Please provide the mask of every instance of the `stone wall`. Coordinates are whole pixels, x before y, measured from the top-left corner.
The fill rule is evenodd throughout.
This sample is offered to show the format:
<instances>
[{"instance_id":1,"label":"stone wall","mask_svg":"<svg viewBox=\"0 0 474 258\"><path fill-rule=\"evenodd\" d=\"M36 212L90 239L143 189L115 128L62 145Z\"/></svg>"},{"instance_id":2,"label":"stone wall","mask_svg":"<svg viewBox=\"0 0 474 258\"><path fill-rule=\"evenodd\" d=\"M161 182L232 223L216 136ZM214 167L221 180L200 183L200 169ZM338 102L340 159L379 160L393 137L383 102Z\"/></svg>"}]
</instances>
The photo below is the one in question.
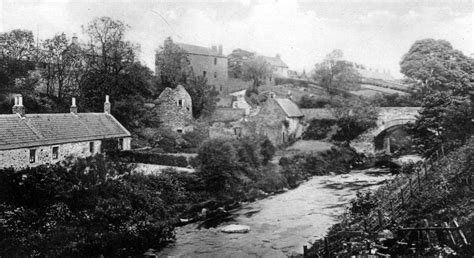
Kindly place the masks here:
<instances>
[{"instance_id":1,"label":"stone wall","mask_svg":"<svg viewBox=\"0 0 474 258\"><path fill-rule=\"evenodd\" d=\"M216 90L220 91L224 91L225 84L228 78L228 62L226 57L208 56L205 55L189 54L188 57L192 67L195 75L202 76L205 71L209 86L210 85L215 86Z\"/></svg>"},{"instance_id":2,"label":"stone wall","mask_svg":"<svg viewBox=\"0 0 474 258\"><path fill-rule=\"evenodd\" d=\"M190 96L182 85L178 85L175 89L167 88L163 91L155 102L156 106L155 107L157 113L162 123L168 127L173 131L177 132L181 131L183 133L193 130L191 125L193 120L192 113L192 101Z\"/></svg>"},{"instance_id":3,"label":"stone wall","mask_svg":"<svg viewBox=\"0 0 474 258\"><path fill-rule=\"evenodd\" d=\"M0 168L14 167L15 169L38 166L44 164L53 164L64 160L70 156L82 158L101 153L102 143L101 139L92 141L77 142L53 145L49 145L9 150L0 150ZM123 138L123 150L129 150L131 143L131 137ZM36 150L35 162L30 164L30 150L32 150ZM58 158L53 158L53 147L58 147ZM94 142L94 148L93 152L90 152L90 143Z\"/></svg>"},{"instance_id":4,"label":"stone wall","mask_svg":"<svg viewBox=\"0 0 474 258\"><path fill-rule=\"evenodd\" d=\"M256 133L267 136L274 145L280 145L284 143L284 136L285 128L283 120L286 120L286 115L277 102L273 99L269 98L256 116L249 118L256 123Z\"/></svg>"}]
</instances>

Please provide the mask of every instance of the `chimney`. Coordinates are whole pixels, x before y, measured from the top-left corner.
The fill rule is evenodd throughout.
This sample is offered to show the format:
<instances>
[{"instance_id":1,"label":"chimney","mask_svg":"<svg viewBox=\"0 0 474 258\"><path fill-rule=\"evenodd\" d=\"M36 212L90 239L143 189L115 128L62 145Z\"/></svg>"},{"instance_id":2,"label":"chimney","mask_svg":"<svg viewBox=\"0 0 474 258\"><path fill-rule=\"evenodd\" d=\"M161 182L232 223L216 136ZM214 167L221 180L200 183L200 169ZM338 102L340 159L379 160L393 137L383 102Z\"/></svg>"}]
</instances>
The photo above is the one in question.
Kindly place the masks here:
<instances>
[{"instance_id":1,"label":"chimney","mask_svg":"<svg viewBox=\"0 0 474 258\"><path fill-rule=\"evenodd\" d=\"M292 100L292 95L291 91L288 91L287 96L288 99Z\"/></svg>"},{"instance_id":2,"label":"chimney","mask_svg":"<svg viewBox=\"0 0 474 258\"><path fill-rule=\"evenodd\" d=\"M222 55L223 55L223 47L220 43L219 48L219 54Z\"/></svg>"},{"instance_id":3,"label":"chimney","mask_svg":"<svg viewBox=\"0 0 474 258\"><path fill-rule=\"evenodd\" d=\"M78 110L77 106L76 105L76 99L74 96L72 99L72 103L70 108L70 112L74 114L77 114Z\"/></svg>"},{"instance_id":4,"label":"chimney","mask_svg":"<svg viewBox=\"0 0 474 258\"><path fill-rule=\"evenodd\" d=\"M25 114L25 107L23 106L23 102L22 95L18 94L16 95L14 95L14 105L12 108L12 110L13 114L17 114L24 118Z\"/></svg>"},{"instance_id":5,"label":"chimney","mask_svg":"<svg viewBox=\"0 0 474 258\"><path fill-rule=\"evenodd\" d=\"M281 59L280 54L276 54L276 58L279 59Z\"/></svg>"},{"instance_id":6,"label":"chimney","mask_svg":"<svg viewBox=\"0 0 474 258\"><path fill-rule=\"evenodd\" d=\"M274 99L275 97L275 93L274 92L270 92L269 97L270 95L270 98Z\"/></svg>"},{"instance_id":7,"label":"chimney","mask_svg":"<svg viewBox=\"0 0 474 258\"><path fill-rule=\"evenodd\" d=\"M72 39L72 44L73 44L77 45L78 43L78 38L76 33L74 33Z\"/></svg>"},{"instance_id":8,"label":"chimney","mask_svg":"<svg viewBox=\"0 0 474 258\"><path fill-rule=\"evenodd\" d=\"M110 114L111 109L111 105L109 101L109 95L106 95L106 99L104 105L104 113Z\"/></svg>"},{"instance_id":9,"label":"chimney","mask_svg":"<svg viewBox=\"0 0 474 258\"><path fill-rule=\"evenodd\" d=\"M217 51L217 46L212 46L211 48L213 52L217 53L218 49Z\"/></svg>"}]
</instances>

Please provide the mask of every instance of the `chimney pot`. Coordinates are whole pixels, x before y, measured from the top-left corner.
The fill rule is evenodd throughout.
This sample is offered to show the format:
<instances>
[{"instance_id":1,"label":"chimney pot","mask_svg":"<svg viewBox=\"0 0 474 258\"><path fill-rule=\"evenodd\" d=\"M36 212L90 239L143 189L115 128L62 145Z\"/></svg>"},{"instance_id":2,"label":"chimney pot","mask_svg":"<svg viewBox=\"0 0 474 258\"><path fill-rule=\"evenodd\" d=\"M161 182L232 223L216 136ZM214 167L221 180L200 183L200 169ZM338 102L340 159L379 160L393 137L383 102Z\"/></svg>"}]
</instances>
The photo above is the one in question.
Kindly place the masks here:
<instances>
[{"instance_id":1,"label":"chimney pot","mask_svg":"<svg viewBox=\"0 0 474 258\"><path fill-rule=\"evenodd\" d=\"M78 38L76 33L74 33L72 39L72 43L77 45L78 43Z\"/></svg>"},{"instance_id":2,"label":"chimney pot","mask_svg":"<svg viewBox=\"0 0 474 258\"><path fill-rule=\"evenodd\" d=\"M23 102L22 95L19 94L14 96L14 102L15 102L13 107L12 108L12 112L13 114L17 114L21 116L22 117L24 117L25 113L25 107L23 106Z\"/></svg>"},{"instance_id":3,"label":"chimney pot","mask_svg":"<svg viewBox=\"0 0 474 258\"><path fill-rule=\"evenodd\" d=\"M106 95L106 99L104 105L104 113L110 114L111 112L111 105L109 101L109 95Z\"/></svg>"},{"instance_id":4,"label":"chimney pot","mask_svg":"<svg viewBox=\"0 0 474 258\"><path fill-rule=\"evenodd\" d=\"M223 55L223 46L221 45L219 45L219 54L222 55Z\"/></svg>"},{"instance_id":5,"label":"chimney pot","mask_svg":"<svg viewBox=\"0 0 474 258\"><path fill-rule=\"evenodd\" d=\"M77 114L78 110L77 106L76 105L76 99L74 96L72 99L72 103L70 108L70 112L76 114Z\"/></svg>"}]
</instances>

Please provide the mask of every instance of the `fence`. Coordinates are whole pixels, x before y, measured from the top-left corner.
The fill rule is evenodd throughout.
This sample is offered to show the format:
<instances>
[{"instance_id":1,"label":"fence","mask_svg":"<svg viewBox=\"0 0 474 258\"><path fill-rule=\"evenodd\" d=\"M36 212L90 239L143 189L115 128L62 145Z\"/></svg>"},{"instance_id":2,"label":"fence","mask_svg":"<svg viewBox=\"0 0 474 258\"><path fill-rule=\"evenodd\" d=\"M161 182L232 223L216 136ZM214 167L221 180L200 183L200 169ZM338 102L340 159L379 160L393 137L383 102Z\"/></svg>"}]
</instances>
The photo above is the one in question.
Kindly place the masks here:
<instances>
[{"instance_id":1,"label":"fence","mask_svg":"<svg viewBox=\"0 0 474 258\"><path fill-rule=\"evenodd\" d=\"M421 167L415 167L415 171L410 176L405 183L400 186L398 191L386 191L381 189L380 194L380 198L389 200L368 215L365 221L366 231L342 231L319 240L315 243L316 247L316 256L331 257L336 253L348 248L344 244L347 238L366 235L369 236L368 232L376 232L385 228L391 224L397 221L405 207L417 193L423 189L425 181L430 178L430 171L439 166L439 160L444 156L444 149L442 145L441 152L437 151L434 155L424 161ZM459 244L463 244L467 245L468 243L456 220L451 220L455 227L451 227L445 222L443 226L437 227L430 227L428 221L425 219L423 227L401 228L400 230L407 233L405 238L416 232L418 238L422 244L427 243L431 245L433 244L430 237L430 232L435 231L448 235L448 237L454 245L458 244L453 236L452 232L457 232L459 235L458 239L463 239ZM304 245L303 252L303 257L311 257L315 256L308 253L308 248ZM448 164L449 173L451 168Z\"/></svg>"}]
</instances>

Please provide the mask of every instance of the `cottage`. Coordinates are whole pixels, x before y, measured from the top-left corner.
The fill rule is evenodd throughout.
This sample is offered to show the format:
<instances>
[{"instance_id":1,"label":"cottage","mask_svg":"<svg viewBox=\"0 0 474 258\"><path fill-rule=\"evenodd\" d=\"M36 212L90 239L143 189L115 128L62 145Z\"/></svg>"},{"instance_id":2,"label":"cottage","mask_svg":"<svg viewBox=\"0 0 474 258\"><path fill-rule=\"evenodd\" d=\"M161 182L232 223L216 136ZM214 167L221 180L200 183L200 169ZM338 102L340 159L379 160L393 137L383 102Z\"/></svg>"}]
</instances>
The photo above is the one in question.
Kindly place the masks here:
<instances>
[{"instance_id":1,"label":"cottage","mask_svg":"<svg viewBox=\"0 0 474 258\"><path fill-rule=\"evenodd\" d=\"M262 56L263 58L270 66L272 73L271 77L269 79L270 83L274 83L274 78L287 78L289 77L288 72L288 66L281 58L278 54L274 57Z\"/></svg>"},{"instance_id":2,"label":"cottage","mask_svg":"<svg viewBox=\"0 0 474 258\"><path fill-rule=\"evenodd\" d=\"M78 113L75 98L73 98L70 113L41 114L26 114L21 95L15 95L15 104L12 109L13 114L0 114L0 168L12 167L16 168L33 167L43 164L59 162L69 156L76 157L86 157L102 152L105 146L111 143L116 146L107 146L107 147L128 150L131 144L131 134L110 113L110 103L107 95L103 113Z\"/></svg>"},{"instance_id":3,"label":"cottage","mask_svg":"<svg viewBox=\"0 0 474 258\"><path fill-rule=\"evenodd\" d=\"M283 98L275 98L275 94L270 94L270 96L264 104L257 115L249 118L256 123L256 132L259 134L266 135L274 145L280 145L297 138L301 137L303 129L303 127L301 123L304 116L297 105L289 99Z\"/></svg>"},{"instance_id":4,"label":"cottage","mask_svg":"<svg viewBox=\"0 0 474 258\"><path fill-rule=\"evenodd\" d=\"M173 131L179 133L183 133L188 132L193 130L192 101L191 97L182 85L178 85L176 88L172 89L168 87L163 91L155 101L155 107L158 115L163 124Z\"/></svg>"}]
</instances>

